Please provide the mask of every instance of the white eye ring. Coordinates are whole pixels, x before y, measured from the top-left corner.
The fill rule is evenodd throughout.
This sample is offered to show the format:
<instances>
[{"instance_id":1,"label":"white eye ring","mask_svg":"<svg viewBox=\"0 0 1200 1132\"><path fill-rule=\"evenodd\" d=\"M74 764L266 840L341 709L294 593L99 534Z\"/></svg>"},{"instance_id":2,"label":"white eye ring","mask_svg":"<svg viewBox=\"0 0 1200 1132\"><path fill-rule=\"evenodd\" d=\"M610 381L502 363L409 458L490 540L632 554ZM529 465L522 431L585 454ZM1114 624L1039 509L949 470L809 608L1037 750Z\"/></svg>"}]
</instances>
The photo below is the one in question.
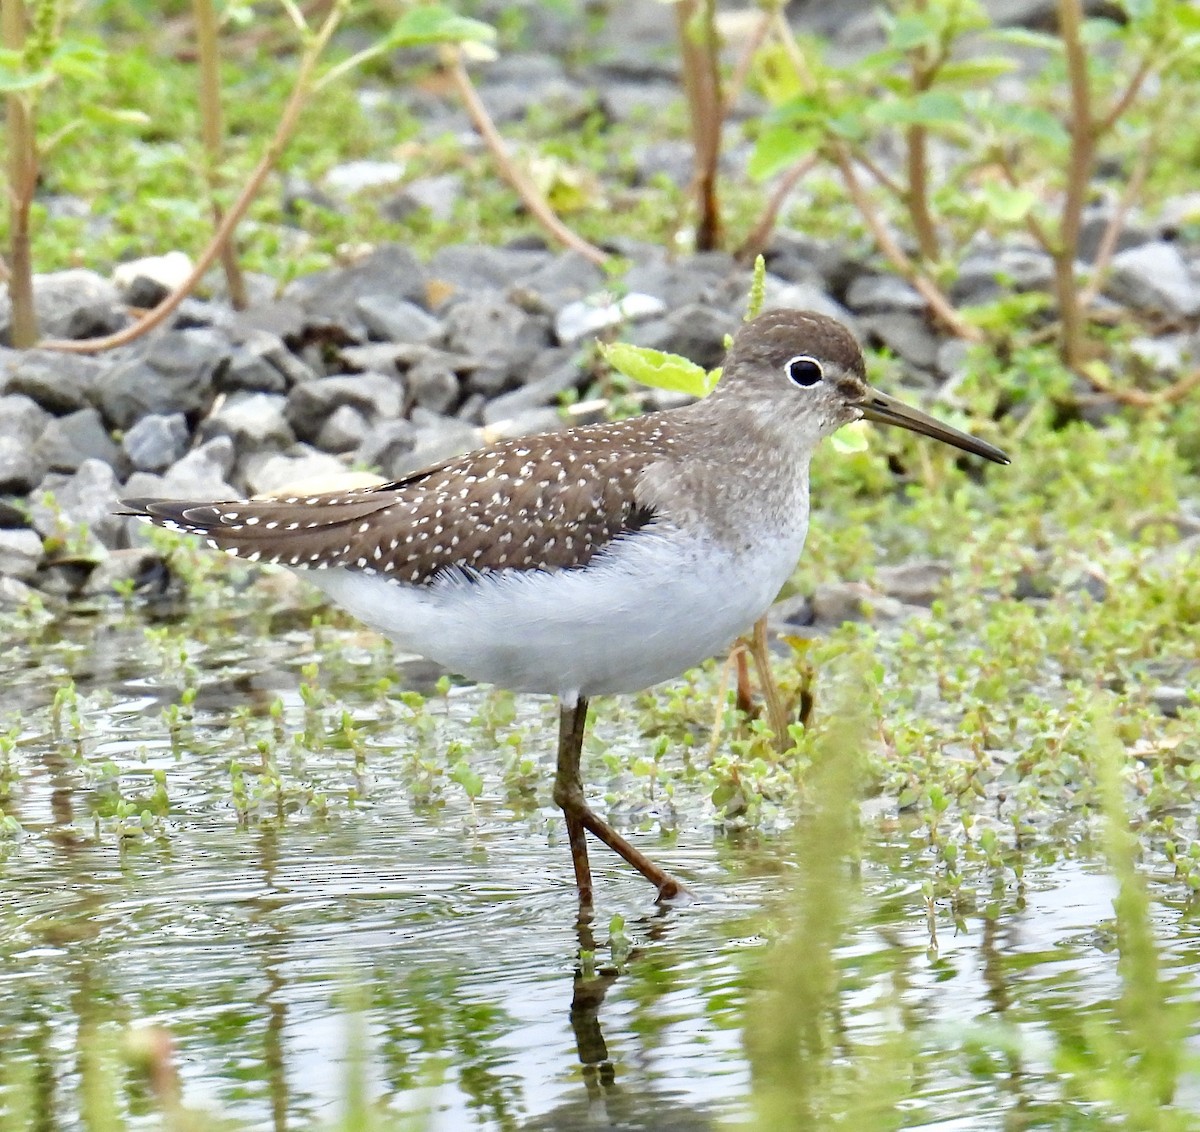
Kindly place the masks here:
<instances>
[{"instance_id":1,"label":"white eye ring","mask_svg":"<svg viewBox=\"0 0 1200 1132\"><path fill-rule=\"evenodd\" d=\"M794 384L804 387L810 387L819 383L823 377L823 367L820 361L809 355L799 355L790 359L786 364L785 369L788 377Z\"/></svg>"}]
</instances>

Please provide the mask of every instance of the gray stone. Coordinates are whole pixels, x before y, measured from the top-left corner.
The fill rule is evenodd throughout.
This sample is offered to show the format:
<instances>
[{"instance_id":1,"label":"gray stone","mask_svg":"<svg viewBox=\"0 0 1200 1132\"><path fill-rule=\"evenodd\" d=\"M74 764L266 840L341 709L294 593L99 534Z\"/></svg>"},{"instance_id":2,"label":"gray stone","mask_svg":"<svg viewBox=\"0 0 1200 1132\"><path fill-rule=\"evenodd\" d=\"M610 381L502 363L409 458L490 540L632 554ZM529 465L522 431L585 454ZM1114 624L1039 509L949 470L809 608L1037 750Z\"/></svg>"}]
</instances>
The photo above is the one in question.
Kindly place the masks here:
<instances>
[{"instance_id":1,"label":"gray stone","mask_svg":"<svg viewBox=\"0 0 1200 1132\"><path fill-rule=\"evenodd\" d=\"M324 451L336 453L343 453L355 450L362 444L369 430L369 425L365 416L349 404L342 404L337 407L321 427L316 440L317 447Z\"/></svg>"},{"instance_id":2,"label":"gray stone","mask_svg":"<svg viewBox=\"0 0 1200 1132\"><path fill-rule=\"evenodd\" d=\"M416 445L418 433L414 425L409 420L386 420L372 426L355 455L355 462L381 471L383 475L394 476L393 470Z\"/></svg>"},{"instance_id":3,"label":"gray stone","mask_svg":"<svg viewBox=\"0 0 1200 1132\"><path fill-rule=\"evenodd\" d=\"M83 586L83 592L88 595L110 594L131 584L134 592L145 594L149 592L163 592L170 581L166 564L159 553L147 547L139 546L126 549L114 550L94 567Z\"/></svg>"},{"instance_id":4,"label":"gray stone","mask_svg":"<svg viewBox=\"0 0 1200 1132\"><path fill-rule=\"evenodd\" d=\"M1151 698L1162 714L1175 719L1183 710L1200 702L1199 698L1191 691L1185 687L1170 685L1158 685L1151 693Z\"/></svg>"},{"instance_id":5,"label":"gray stone","mask_svg":"<svg viewBox=\"0 0 1200 1132\"><path fill-rule=\"evenodd\" d=\"M35 453L36 441L53 418L31 399L23 395L0 396L0 493L11 492L23 495L42 479L47 469L43 459Z\"/></svg>"},{"instance_id":6,"label":"gray stone","mask_svg":"<svg viewBox=\"0 0 1200 1132\"><path fill-rule=\"evenodd\" d=\"M40 534L73 540L81 531L101 543L112 544L123 527L124 521L116 514L120 506L120 486L112 466L98 459L86 459L71 475L51 473L45 477L33 494L31 517L34 527ZM47 494L54 498L47 503Z\"/></svg>"},{"instance_id":7,"label":"gray stone","mask_svg":"<svg viewBox=\"0 0 1200 1132\"><path fill-rule=\"evenodd\" d=\"M589 337L593 337L602 332L622 325L658 317L666 313L666 304L658 297L638 292L632 292L615 301L608 293L595 294L586 299L569 303L560 309L555 319L554 329L556 338L562 345L574 345Z\"/></svg>"},{"instance_id":8,"label":"gray stone","mask_svg":"<svg viewBox=\"0 0 1200 1132\"><path fill-rule=\"evenodd\" d=\"M357 301L365 296L384 295L424 305L429 272L409 249L396 245L384 245L347 268L333 269L297 279L285 289L284 298L299 305L303 312L305 325L316 328L333 327L365 341L367 333L358 313Z\"/></svg>"},{"instance_id":9,"label":"gray stone","mask_svg":"<svg viewBox=\"0 0 1200 1132\"><path fill-rule=\"evenodd\" d=\"M138 471L161 472L181 458L188 448L189 436L186 419L182 413L165 415L152 414L142 418L124 434L122 446L133 467Z\"/></svg>"},{"instance_id":10,"label":"gray stone","mask_svg":"<svg viewBox=\"0 0 1200 1132\"><path fill-rule=\"evenodd\" d=\"M197 328L160 335L143 354L130 354L105 372L100 379L97 396L106 420L114 427L127 430L139 419L151 413L167 415L177 412L196 417L206 410L215 396L215 381L231 356L232 348L217 332L207 329Z\"/></svg>"},{"instance_id":11,"label":"gray stone","mask_svg":"<svg viewBox=\"0 0 1200 1132\"><path fill-rule=\"evenodd\" d=\"M827 294L820 284L801 282L781 283L772 276L767 275L762 311L785 309L809 310L837 320L859 337L857 322L851 312Z\"/></svg>"},{"instance_id":12,"label":"gray stone","mask_svg":"<svg viewBox=\"0 0 1200 1132\"><path fill-rule=\"evenodd\" d=\"M1094 263L1102 240L1106 233L1114 213L1114 205L1104 204L1086 209L1083 214L1078 244L1078 257L1088 263ZM1117 252L1144 244L1151 238L1151 233L1143 226L1139 226L1126 217L1120 229L1115 246Z\"/></svg>"},{"instance_id":13,"label":"gray stone","mask_svg":"<svg viewBox=\"0 0 1200 1132\"><path fill-rule=\"evenodd\" d=\"M449 412L461 397L458 375L441 360L432 357L424 359L407 372L408 387L415 404L438 414Z\"/></svg>"},{"instance_id":14,"label":"gray stone","mask_svg":"<svg viewBox=\"0 0 1200 1132\"><path fill-rule=\"evenodd\" d=\"M724 337L736 332L740 321L729 311L694 303L671 312L666 317L633 327L629 336L633 344L671 353L677 353L706 368L712 368L720 364L725 354Z\"/></svg>"},{"instance_id":15,"label":"gray stone","mask_svg":"<svg viewBox=\"0 0 1200 1132\"><path fill-rule=\"evenodd\" d=\"M156 306L187 279L194 267L190 259L183 251L172 251L162 255L143 257L118 265L113 271L112 280L120 295L121 301L133 307L150 308Z\"/></svg>"},{"instance_id":16,"label":"gray stone","mask_svg":"<svg viewBox=\"0 0 1200 1132\"><path fill-rule=\"evenodd\" d=\"M460 292L471 294L490 291L505 293L516 279L529 275L550 261L550 253L543 251L523 251L479 245L449 245L438 250L431 259L429 265L429 277L453 294Z\"/></svg>"},{"instance_id":17,"label":"gray stone","mask_svg":"<svg viewBox=\"0 0 1200 1132\"><path fill-rule=\"evenodd\" d=\"M333 196L345 199L367 191L388 187L401 182L405 175L405 166L398 162L361 159L343 163L329 169L322 179L322 187Z\"/></svg>"},{"instance_id":18,"label":"gray stone","mask_svg":"<svg viewBox=\"0 0 1200 1132\"><path fill-rule=\"evenodd\" d=\"M261 457L247 463L246 479L248 490L251 494L274 492L296 485L304 485L311 480L315 486L319 481L346 474L347 465L334 456L298 444L289 454L277 454Z\"/></svg>"},{"instance_id":19,"label":"gray stone","mask_svg":"<svg viewBox=\"0 0 1200 1132\"><path fill-rule=\"evenodd\" d=\"M232 352L228 365L220 375L219 388L226 391L241 390L271 393L285 393L294 379L287 367L290 354L281 340L267 331L253 330L246 334L245 339ZM311 376L306 365L304 369L305 378Z\"/></svg>"},{"instance_id":20,"label":"gray stone","mask_svg":"<svg viewBox=\"0 0 1200 1132\"><path fill-rule=\"evenodd\" d=\"M899 312L861 316L858 324L866 337L885 347L911 365L924 370L931 370L935 367L940 343L923 316Z\"/></svg>"},{"instance_id":21,"label":"gray stone","mask_svg":"<svg viewBox=\"0 0 1200 1132\"><path fill-rule=\"evenodd\" d=\"M383 205L381 210L387 218L397 221L405 220L418 210L427 209L432 219L442 222L450 221L457 205L462 196L463 178L457 174L443 174L416 179L410 182L397 194Z\"/></svg>"},{"instance_id":22,"label":"gray stone","mask_svg":"<svg viewBox=\"0 0 1200 1132\"><path fill-rule=\"evenodd\" d=\"M557 398L567 390L573 388L581 379L580 369L574 358L568 357L543 376L516 389L493 399L484 406L482 414L483 423L492 424L517 416L526 410L554 404Z\"/></svg>"},{"instance_id":23,"label":"gray stone","mask_svg":"<svg viewBox=\"0 0 1200 1132\"><path fill-rule=\"evenodd\" d=\"M629 292L639 292L659 298L672 310L699 303L731 308L738 300L744 302L749 276L727 253L711 252L696 255L682 262L659 260L635 263L626 274L623 281Z\"/></svg>"},{"instance_id":24,"label":"gray stone","mask_svg":"<svg viewBox=\"0 0 1200 1132\"><path fill-rule=\"evenodd\" d=\"M4 392L24 394L52 413L60 414L73 412L85 407L93 399L104 364L93 358L45 350L29 350L19 354L9 369L4 385Z\"/></svg>"},{"instance_id":25,"label":"gray stone","mask_svg":"<svg viewBox=\"0 0 1200 1132\"><path fill-rule=\"evenodd\" d=\"M1157 337L1138 337L1129 341L1129 350L1132 357L1148 371L1161 376L1174 376L1179 374L1185 366L1197 364L1200 343L1194 342L1186 335L1176 334Z\"/></svg>"},{"instance_id":26,"label":"gray stone","mask_svg":"<svg viewBox=\"0 0 1200 1132\"><path fill-rule=\"evenodd\" d=\"M0 529L0 577L22 580L33 578L36 574L43 557L44 551L41 537L32 529Z\"/></svg>"},{"instance_id":27,"label":"gray stone","mask_svg":"<svg viewBox=\"0 0 1200 1132\"><path fill-rule=\"evenodd\" d=\"M33 280L34 302L40 335L45 338L78 339L106 334L118 329L126 323L128 317L120 307L120 298L114 284L94 272L80 268L38 275ZM0 341L9 342L11 330L11 303L6 289L0 293Z\"/></svg>"},{"instance_id":28,"label":"gray stone","mask_svg":"<svg viewBox=\"0 0 1200 1132\"><path fill-rule=\"evenodd\" d=\"M286 398L280 394L241 391L230 394L202 423L197 433L203 441L221 435L229 436L238 448L256 449L269 448L284 448L294 443L295 438L285 416Z\"/></svg>"},{"instance_id":29,"label":"gray stone","mask_svg":"<svg viewBox=\"0 0 1200 1132\"><path fill-rule=\"evenodd\" d=\"M1192 278L1178 247L1165 241L1155 241L1119 253L1114 257L1106 291L1112 297L1136 309L1176 317L1192 317L1200 312L1200 288Z\"/></svg>"},{"instance_id":30,"label":"gray stone","mask_svg":"<svg viewBox=\"0 0 1200 1132\"><path fill-rule=\"evenodd\" d=\"M0 571L0 607L22 607L35 600L38 596L37 591L25 583L15 578L6 576Z\"/></svg>"},{"instance_id":31,"label":"gray stone","mask_svg":"<svg viewBox=\"0 0 1200 1132\"><path fill-rule=\"evenodd\" d=\"M226 480L233 468L235 457L234 445L229 437L221 436L213 439L187 453L166 472L158 486L161 496L176 499L234 499L240 493ZM127 488L130 495L134 493L131 481Z\"/></svg>"},{"instance_id":32,"label":"gray stone","mask_svg":"<svg viewBox=\"0 0 1200 1132\"><path fill-rule=\"evenodd\" d=\"M594 92L565 78L556 76L540 79L521 76L505 82L488 82L482 90L481 96L495 122L502 126L523 120L535 106L540 119L547 118L559 130L583 122L598 104Z\"/></svg>"},{"instance_id":33,"label":"gray stone","mask_svg":"<svg viewBox=\"0 0 1200 1132\"><path fill-rule=\"evenodd\" d=\"M676 139L658 139L639 147L635 151L632 158L639 184L648 184L657 179L664 179L678 188L685 188L690 185L694 175L694 148L691 143Z\"/></svg>"},{"instance_id":34,"label":"gray stone","mask_svg":"<svg viewBox=\"0 0 1200 1132\"><path fill-rule=\"evenodd\" d=\"M383 374L369 372L360 374L344 374L303 383L293 387L287 398L286 417L300 440L311 441L316 438L335 409L345 404L357 410L369 421L399 416L404 403L404 385L400 379Z\"/></svg>"},{"instance_id":35,"label":"gray stone","mask_svg":"<svg viewBox=\"0 0 1200 1132\"><path fill-rule=\"evenodd\" d=\"M861 271L861 264L848 252L845 242L821 240L799 232L778 228L773 234L764 255L768 272L768 286L771 275L788 282L815 285L828 295L844 293Z\"/></svg>"},{"instance_id":36,"label":"gray stone","mask_svg":"<svg viewBox=\"0 0 1200 1132\"><path fill-rule=\"evenodd\" d=\"M35 459L49 470L57 472L74 472L86 459L97 459L114 466L119 462L120 450L109 433L98 410L88 407L62 417L53 419L46 427L35 446L34 453Z\"/></svg>"},{"instance_id":37,"label":"gray stone","mask_svg":"<svg viewBox=\"0 0 1200 1132\"><path fill-rule=\"evenodd\" d=\"M877 592L863 582L839 582L817 585L811 600L815 622L831 625L870 619L893 619L906 613L906 608L900 601Z\"/></svg>"},{"instance_id":38,"label":"gray stone","mask_svg":"<svg viewBox=\"0 0 1200 1132\"><path fill-rule=\"evenodd\" d=\"M978 305L998 299L1011 292L1045 291L1052 287L1054 276L1053 262L1048 254L1037 249L1023 248L1003 248L979 251L966 257L959 266L958 274L951 288L951 298L958 305Z\"/></svg>"},{"instance_id":39,"label":"gray stone","mask_svg":"<svg viewBox=\"0 0 1200 1132\"><path fill-rule=\"evenodd\" d=\"M364 296L356 301L357 311L367 332L373 339L389 342L405 342L428 343L440 338L443 328L439 321L416 304L390 295L377 294Z\"/></svg>"},{"instance_id":40,"label":"gray stone","mask_svg":"<svg viewBox=\"0 0 1200 1132\"><path fill-rule=\"evenodd\" d=\"M418 408L413 410L413 423L417 429L417 439L412 449L399 455L393 462L388 473L397 478L467 452L479 446L480 434L478 429L454 418L444 417L429 411Z\"/></svg>"},{"instance_id":41,"label":"gray stone","mask_svg":"<svg viewBox=\"0 0 1200 1132\"><path fill-rule=\"evenodd\" d=\"M879 567L875 574L875 587L887 596L910 605L930 605L940 592L943 584L950 575L951 567L948 562L931 559L915 560L894 566Z\"/></svg>"},{"instance_id":42,"label":"gray stone","mask_svg":"<svg viewBox=\"0 0 1200 1132\"><path fill-rule=\"evenodd\" d=\"M852 311L862 314L901 312L914 313L924 313L927 303L910 283L894 275L861 275L853 280L846 294L846 304Z\"/></svg>"},{"instance_id":43,"label":"gray stone","mask_svg":"<svg viewBox=\"0 0 1200 1132\"><path fill-rule=\"evenodd\" d=\"M503 365L513 374L528 365L535 355L548 344L549 336L549 320L532 315L498 296L484 295L467 301L456 303L445 311L446 348L494 365Z\"/></svg>"},{"instance_id":44,"label":"gray stone","mask_svg":"<svg viewBox=\"0 0 1200 1132\"><path fill-rule=\"evenodd\" d=\"M555 311L569 303L583 299L603 285L605 277L603 271L595 264L577 252L570 251L556 255L554 259L530 273L519 278L511 293L514 297L528 294L537 297L543 310Z\"/></svg>"}]
</instances>

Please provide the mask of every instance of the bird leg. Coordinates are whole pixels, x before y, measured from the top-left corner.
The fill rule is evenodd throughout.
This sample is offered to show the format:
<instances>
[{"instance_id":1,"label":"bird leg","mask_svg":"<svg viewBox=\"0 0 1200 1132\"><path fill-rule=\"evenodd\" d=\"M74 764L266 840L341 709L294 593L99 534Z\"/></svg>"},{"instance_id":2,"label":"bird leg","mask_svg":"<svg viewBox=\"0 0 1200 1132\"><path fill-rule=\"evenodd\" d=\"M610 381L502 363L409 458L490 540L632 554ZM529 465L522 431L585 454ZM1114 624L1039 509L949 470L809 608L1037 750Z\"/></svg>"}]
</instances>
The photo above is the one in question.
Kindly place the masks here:
<instances>
[{"instance_id":1,"label":"bird leg","mask_svg":"<svg viewBox=\"0 0 1200 1132\"><path fill-rule=\"evenodd\" d=\"M686 890L681 883L656 865L618 833L586 804L580 771L580 761L589 701L581 697L574 705L561 707L557 771L553 797L564 813L579 892L581 911L592 907L592 884L584 830L588 831L613 850L657 888L659 902L672 899Z\"/></svg>"}]
</instances>

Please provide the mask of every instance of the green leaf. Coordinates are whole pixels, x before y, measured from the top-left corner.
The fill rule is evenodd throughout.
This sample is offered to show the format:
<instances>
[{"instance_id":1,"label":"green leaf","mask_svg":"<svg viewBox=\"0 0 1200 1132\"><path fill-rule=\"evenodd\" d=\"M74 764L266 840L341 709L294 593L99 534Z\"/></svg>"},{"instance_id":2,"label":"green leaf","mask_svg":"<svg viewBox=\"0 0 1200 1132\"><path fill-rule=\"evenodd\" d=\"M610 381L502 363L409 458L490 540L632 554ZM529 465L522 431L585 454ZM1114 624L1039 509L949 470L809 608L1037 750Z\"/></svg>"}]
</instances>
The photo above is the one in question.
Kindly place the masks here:
<instances>
[{"instance_id":1,"label":"green leaf","mask_svg":"<svg viewBox=\"0 0 1200 1132\"><path fill-rule=\"evenodd\" d=\"M850 454L866 451L869 446L864 422L856 421L843 426L833 433L830 439L832 447L841 454Z\"/></svg>"},{"instance_id":2,"label":"green leaf","mask_svg":"<svg viewBox=\"0 0 1200 1132\"><path fill-rule=\"evenodd\" d=\"M819 144L819 133L814 129L797 128L791 125L773 125L765 128L759 136L747 166L750 176L758 180L764 180L793 165L815 150Z\"/></svg>"},{"instance_id":3,"label":"green leaf","mask_svg":"<svg viewBox=\"0 0 1200 1132\"><path fill-rule=\"evenodd\" d=\"M703 397L714 387L719 377L720 370L709 372L684 357L626 343L615 343L601 347L602 356L617 371L634 380L651 387Z\"/></svg>"},{"instance_id":4,"label":"green leaf","mask_svg":"<svg viewBox=\"0 0 1200 1132\"><path fill-rule=\"evenodd\" d=\"M1014 59L995 56L949 61L938 70L937 81L939 86L973 87L989 83L1017 70L1018 65Z\"/></svg>"},{"instance_id":5,"label":"green leaf","mask_svg":"<svg viewBox=\"0 0 1200 1132\"><path fill-rule=\"evenodd\" d=\"M0 93L12 93L44 87L53 82L56 76L52 72L45 70L30 72L23 72L0 67Z\"/></svg>"},{"instance_id":6,"label":"green leaf","mask_svg":"<svg viewBox=\"0 0 1200 1132\"><path fill-rule=\"evenodd\" d=\"M481 776L471 768L465 760L461 760L449 771L449 778L462 786L468 797L473 800L479 797L482 793L483 781Z\"/></svg>"},{"instance_id":7,"label":"green leaf","mask_svg":"<svg viewBox=\"0 0 1200 1132\"><path fill-rule=\"evenodd\" d=\"M943 91L928 91L908 99L876 103L869 111L871 120L876 123L890 125L925 125L932 126L961 124L966 116L959 96Z\"/></svg>"},{"instance_id":8,"label":"green leaf","mask_svg":"<svg viewBox=\"0 0 1200 1132\"><path fill-rule=\"evenodd\" d=\"M418 5L407 9L393 25L385 41L387 47L416 46L441 43L457 43L470 42L493 43L496 37L496 30L486 23L460 15L440 5Z\"/></svg>"},{"instance_id":9,"label":"green leaf","mask_svg":"<svg viewBox=\"0 0 1200 1132\"><path fill-rule=\"evenodd\" d=\"M980 187L979 191L988 212L992 217L1003 223L1015 223L1025 219L1037 204L1037 196L1029 190L1017 188L996 182L987 182Z\"/></svg>"}]
</instances>

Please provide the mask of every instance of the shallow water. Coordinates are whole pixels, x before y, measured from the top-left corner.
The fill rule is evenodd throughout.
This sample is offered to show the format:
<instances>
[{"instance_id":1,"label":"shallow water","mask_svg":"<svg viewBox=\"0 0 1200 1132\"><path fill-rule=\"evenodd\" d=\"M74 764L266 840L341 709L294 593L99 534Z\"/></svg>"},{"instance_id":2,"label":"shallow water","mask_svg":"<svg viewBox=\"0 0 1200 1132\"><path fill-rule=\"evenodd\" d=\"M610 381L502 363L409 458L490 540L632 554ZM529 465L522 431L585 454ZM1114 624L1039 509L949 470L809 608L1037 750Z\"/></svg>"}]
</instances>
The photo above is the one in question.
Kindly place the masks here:
<instances>
[{"instance_id":1,"label":"shallow water","mask_svg":"<svg viewBox=\"0 0 1200 1132\"><path fill-rule=\"evenodd\" d=\"M146 614L105 608L13 633L2 656L9 682L3 726L16 737L4 806L24 832L0 844L0 1044L5 1051L0 1127L79 1127L81 1049L129 1025L169 1030L186 1102L263 1129L301 1128L339 1115L358 1041L370 1098L426 1128L704 1128L749 1117L753 1070L742 1029L762 1004L762 957L789 926L790 880L803 865L788 834L722 831L695 798L662 813L654 799L630 802L593 760L589 779L617 795L622 828L694 889L692 903L658 910L644 883L601 849L592 850L600 907L591 928L577 929L567 847L546 790L555 734L551 707L525 698L487 740L474 717L496 703L481 689L454 689L414 717L374 686L398 666L381 642L352 628L321 627L315 644L304 613L255 610L273 629L268 642L246 632L259 623L223 607L185 626L170 606ZM838 948L838 1046L846 1060L899 1029L915 1054L898 1125L936 1130L1087 1126L1089 1109L1064 1098L1055 1052L1083 1018L1107 1024L1119 991L1110 880L1097 862L1068 848L999 882L986 907L935 908L936 948L918 882L906 865L922 852L919 834L895 819L867 826L854 917ZM1180 997L1195 992L1200 933L1183 908L1164 900L1153 907L1165 965ZM129 1127L157 1127L146 1085L123 1071L114 1087ZM544 765L536 797L514 795L500 765L513 748ZM456 741L484 781L475 804L445 774ZM165 721L186 687L196 692L190 719ZM641 742L609 720L600 726L615 749ZM170 812L153 814L153 772L162 771ZM429 689L428 668L399 665L402 681ZM358 751L336 731L343 709L359 728ZM78 705L51 702L69 674L79 691ZM609 917L620 913L629 942L610 946ZM322 656L320 690L305 665ZM229 763L242 763L240 793Z\"/></svg>"}]
</instances>

